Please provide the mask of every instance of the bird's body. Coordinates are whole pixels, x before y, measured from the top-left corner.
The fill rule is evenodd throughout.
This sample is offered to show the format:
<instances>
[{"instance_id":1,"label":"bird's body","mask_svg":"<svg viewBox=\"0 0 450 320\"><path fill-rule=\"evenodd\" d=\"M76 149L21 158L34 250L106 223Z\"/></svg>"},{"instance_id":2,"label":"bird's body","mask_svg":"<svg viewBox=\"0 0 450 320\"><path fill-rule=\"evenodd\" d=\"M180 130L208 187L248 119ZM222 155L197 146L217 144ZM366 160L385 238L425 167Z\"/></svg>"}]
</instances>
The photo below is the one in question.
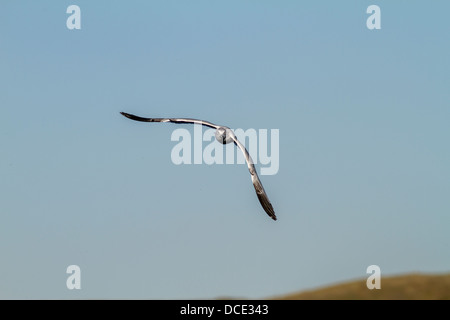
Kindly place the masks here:
<instances>
[{"instance_id":1,"label":"bird's body","mask_svg":"<svg viewBox=\"0 0 450 320\"><path fill-rule=\"evenodd\" d=\"M255 169L252 158L242 143L237 138L233 131L229 128L224 126L220 126L209 122L196 119L186 118L145 118L122 112L121 113L122 115L132 120L144 122L169 122L181 124L185 123L194 124L199 124L216 129L215 135L216 139L219 143L226 144L233 142L244 154L254 187L258 198L264 210L273 220L277 220L274 210L263 187Z\"/></svg>"},{"instance_id":2,"label":"bird's body","mask_svg":"<svg viewBox=\"0 0 450 320\"><path fill-rule=\"evenodd\" d=\"M227 143L233 142L233 134L230 128L222 126L222 127L217 128L215 133L215 137L217 141L223 144L229 144Z\"/></svg>"}]
</instances>

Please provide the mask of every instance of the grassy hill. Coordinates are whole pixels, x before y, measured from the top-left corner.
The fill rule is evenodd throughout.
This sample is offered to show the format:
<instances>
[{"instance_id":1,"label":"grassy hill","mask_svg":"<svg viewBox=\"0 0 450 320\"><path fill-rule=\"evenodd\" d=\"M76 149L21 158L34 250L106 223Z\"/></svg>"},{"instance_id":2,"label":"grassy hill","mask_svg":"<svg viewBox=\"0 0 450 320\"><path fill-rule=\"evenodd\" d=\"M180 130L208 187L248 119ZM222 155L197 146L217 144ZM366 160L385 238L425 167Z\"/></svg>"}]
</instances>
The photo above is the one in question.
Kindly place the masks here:
<instances>
[{"instance_id":1,"label":"grassy hill","mask_svg":"<svg viewBox=\"0 0 450 320\"><path fill-rule=\"evenodd\" d=\"M450 300L450 274L437 275L417 274L408 274L399 276L381 277L381 289L377 289L369 290L366 285L366 278L354 281L334 285L314 290L298 292L270 298L271 299L294 300L308 300L357 299L368 299L389 300L393 299L410 300L424 299L441 300L441 299Z\"/></svg>"}]
</instances>

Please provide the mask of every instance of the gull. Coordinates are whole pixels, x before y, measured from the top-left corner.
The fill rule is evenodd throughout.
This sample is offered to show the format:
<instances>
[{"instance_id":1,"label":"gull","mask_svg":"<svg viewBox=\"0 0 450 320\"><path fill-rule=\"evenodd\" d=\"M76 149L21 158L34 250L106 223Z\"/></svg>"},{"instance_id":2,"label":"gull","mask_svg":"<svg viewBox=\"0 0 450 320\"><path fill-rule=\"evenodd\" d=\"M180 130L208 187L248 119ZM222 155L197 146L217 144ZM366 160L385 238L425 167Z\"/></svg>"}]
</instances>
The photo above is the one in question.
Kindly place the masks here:
<instances>
[{"instance_id":1,"label":"gull","mask_svg":"<svg viewBox=\"0 0 450 320\"><path fill-rule=\"evenodd\" d=\"M225 144L232 142L242 151L245 157L248 168L256 194L264 210L273 220L277 220L274 210L263 187L255 169L252 158L242 143L237 138L233 131L229 128L225 126L220 126L209 122L196 119L186 118L145 118L123 112L119 112L124 116L135 121L146 122L168 122L180 124L198 124L216 129L215 137L218 142Z\"/></svg>"}]
</instances>

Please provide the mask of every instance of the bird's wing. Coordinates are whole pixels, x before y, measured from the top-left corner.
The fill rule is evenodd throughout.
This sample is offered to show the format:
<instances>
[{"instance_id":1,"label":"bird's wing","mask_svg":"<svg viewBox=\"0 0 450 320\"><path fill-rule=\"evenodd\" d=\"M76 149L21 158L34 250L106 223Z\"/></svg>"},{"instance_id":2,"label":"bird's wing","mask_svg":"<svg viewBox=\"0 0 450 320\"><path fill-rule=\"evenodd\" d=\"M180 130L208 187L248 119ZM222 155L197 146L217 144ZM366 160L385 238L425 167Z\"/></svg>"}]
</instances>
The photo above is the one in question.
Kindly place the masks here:
<instances>
[{"instance_id":1,"label":"bird's wing","mask_svg":"<svg viewBox=\"0 0 450 320\"><path fill-rule=\"evenodd\" d=\"M147 122L161 122L184 123L199 124L216 129L218 129L220 126L214 124L209 122L195 119L185 118L145 118L137 116L123 112L120 112L122 115L128 118L136 121Z\"/></svg>"},{"instance_id":2,"label":"bird's wing","mask_svg":"<svg viewBox=\"0 0 450 320\"><path fill-rule=\"evenodd\" d=\"M258 198L262 206L265 211L273 220L277 220L274 210L270 201L269 200L255 169L252 158L244 146L240 142L232 131L230 129L232 139L236 145L240 148L244 155L248 166L249 171L251 175L252 182L256 192Z\"/></svg>"}]
</instances>

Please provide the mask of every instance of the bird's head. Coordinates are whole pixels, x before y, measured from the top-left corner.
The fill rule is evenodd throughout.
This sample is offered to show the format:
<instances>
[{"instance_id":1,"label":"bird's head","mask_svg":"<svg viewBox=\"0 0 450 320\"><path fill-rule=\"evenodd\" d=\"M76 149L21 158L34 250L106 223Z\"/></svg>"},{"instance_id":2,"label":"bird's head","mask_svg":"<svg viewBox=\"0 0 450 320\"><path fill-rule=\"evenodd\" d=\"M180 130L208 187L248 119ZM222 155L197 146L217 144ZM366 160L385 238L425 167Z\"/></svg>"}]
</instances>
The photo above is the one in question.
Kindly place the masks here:
<instances>
[{"instance_id":1,"label":"bird's head","mask_svg":"<svg viewBox=\"0 0 450 320\"><path fill-rule=\"evenodd\" d=\"M218 142L222 144L227 144L233 141L232 137L232 133L230 128L226 127L220 127L216 130L215 135L215 136Z\"/></svg>"}]
</instances>

